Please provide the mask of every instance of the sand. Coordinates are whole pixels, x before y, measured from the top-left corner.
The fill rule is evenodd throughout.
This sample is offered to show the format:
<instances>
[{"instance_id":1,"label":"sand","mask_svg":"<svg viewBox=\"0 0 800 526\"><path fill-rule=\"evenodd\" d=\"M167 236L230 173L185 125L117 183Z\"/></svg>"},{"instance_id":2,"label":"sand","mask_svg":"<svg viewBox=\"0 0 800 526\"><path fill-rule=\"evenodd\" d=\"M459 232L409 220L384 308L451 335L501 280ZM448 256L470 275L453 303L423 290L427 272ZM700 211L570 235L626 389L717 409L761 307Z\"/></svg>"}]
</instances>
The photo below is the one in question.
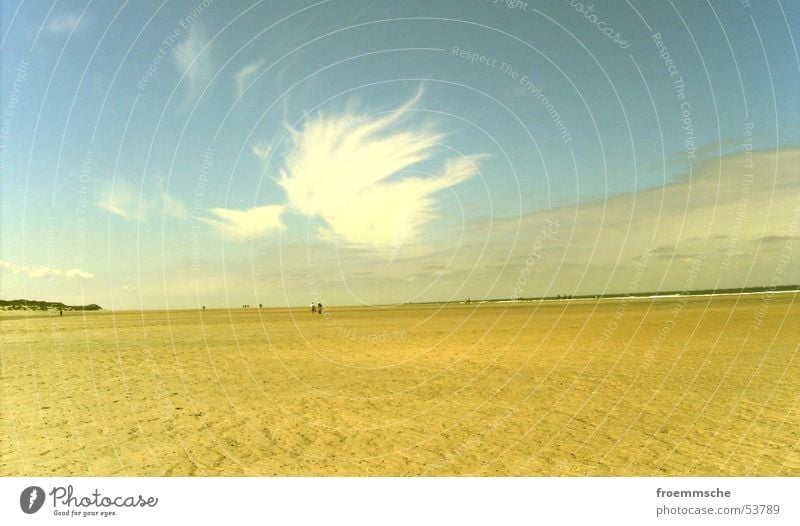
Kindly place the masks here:
<instances>
[{"instance_id":1,"label":"sand","mask_svg":"<svg viewBox=\"0 0 800 526\"><path fill-rule=\"evenodd\" d=\"M0 475L182 476L361 475L570 475L800 475L800 295L785 294L634 300L553 301L537 303L409 306L389 308L333 308L321 317L305 310L251 309L194 311L67 313L63 316L1 316Z\"/></svg>"}]
</instances>

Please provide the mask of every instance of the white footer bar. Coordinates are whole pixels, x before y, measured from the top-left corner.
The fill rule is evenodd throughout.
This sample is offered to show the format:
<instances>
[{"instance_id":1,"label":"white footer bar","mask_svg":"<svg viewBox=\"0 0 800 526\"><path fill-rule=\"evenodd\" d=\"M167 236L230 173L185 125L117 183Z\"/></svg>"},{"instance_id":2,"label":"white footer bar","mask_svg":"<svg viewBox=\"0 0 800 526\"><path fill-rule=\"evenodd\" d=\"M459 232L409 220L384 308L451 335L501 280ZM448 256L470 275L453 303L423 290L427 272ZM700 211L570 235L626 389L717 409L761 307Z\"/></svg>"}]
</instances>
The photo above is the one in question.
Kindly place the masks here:
<instances>
[{"instance_id":1,"label":"white footer bar","mask_svg":"<svg viewBox=\"0 0 800 526\"><path fill-rule=\"evenodd\" d=\"M185 524L187 520L201 520L205 523L324 524L370 525L475 524L726 524L800 524L799 478L126 478L11 478L0 479L0 524Z\"/></svg>"}]
</instances>

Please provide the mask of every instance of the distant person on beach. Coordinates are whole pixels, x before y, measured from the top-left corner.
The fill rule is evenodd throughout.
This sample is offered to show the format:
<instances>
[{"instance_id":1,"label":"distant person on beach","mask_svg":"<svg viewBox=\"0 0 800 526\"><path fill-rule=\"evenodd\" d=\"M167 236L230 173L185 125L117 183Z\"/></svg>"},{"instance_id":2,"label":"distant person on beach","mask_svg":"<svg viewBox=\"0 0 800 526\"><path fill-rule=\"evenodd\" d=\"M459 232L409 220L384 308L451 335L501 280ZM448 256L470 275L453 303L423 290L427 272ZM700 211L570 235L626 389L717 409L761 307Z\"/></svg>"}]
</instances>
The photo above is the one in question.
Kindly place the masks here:
<instances>
[{"instance_id":1,"label":"distant person on beach","mask_svg":"<svg viewBox=\"0 0 800 526\"><path fill-rule=\"evenodd\" d=\"M311 302L310 308L311 306L311 311L312 313L316 313L316 304L312 303Z\"/></svg>"},{"instance_id":2,"label":"distant person on beach","mask_svg":"<svg viewBox=\"0 0 800 526\"><path fill-rule=\"evenodd\" d=\"M318 314L322 314L323 306L320 301L320 303L317 304L317 310Z\"/></svg>"}]
</instances>

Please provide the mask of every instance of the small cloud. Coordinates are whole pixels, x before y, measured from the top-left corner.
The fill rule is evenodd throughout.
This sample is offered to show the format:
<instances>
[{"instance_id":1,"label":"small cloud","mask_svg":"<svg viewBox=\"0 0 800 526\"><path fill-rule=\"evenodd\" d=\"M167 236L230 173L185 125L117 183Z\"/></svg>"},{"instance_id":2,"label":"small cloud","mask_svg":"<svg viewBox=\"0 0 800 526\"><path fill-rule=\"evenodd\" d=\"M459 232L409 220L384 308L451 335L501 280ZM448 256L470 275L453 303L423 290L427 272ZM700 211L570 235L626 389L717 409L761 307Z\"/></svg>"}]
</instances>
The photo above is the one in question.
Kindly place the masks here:
<instances>
[{"instance_id":1,"label":"small cloud","mask_svg":"<svg viewBox=\"0 0 800 526\"><path fill-rule=\"evenodd\" d=\"M149 189L138 188L132 183L120 177L116 177L112 185L100 193L97 206L127 221L132 221L136 220L143 221L152 213L157 213L159 204L164 215L180 219L188 219L190 215L185 204L162 189L147 188Z\"/></svg>"},{"instance_id":2,"label":"small cloud","mask_svg":"<svg viewBox=\"0 0 800 526\"><path fill-rule=\"evenodd\" d=\"M46 29L50 34L59 35L71 33L78 31L83 25L83 20L80 15L73 13L65 13L55 17L48 22Z\"/></svg>"},{"instance_id":3,"label":"small cloud","mask_svg":"<svg viewBox=\"0 0 800 526\"><path fill-rule=\"evenodd\" d=\"M251 150L254 155L259 159L264 167L268 166L272 159L272 155L274 151L274 143L259 143L251 146Z\"/></svg>"},{"instance_id":4,"label":"small cloud","mask_svg":"<svg viewBox=\"0 0 800 526\"><path fill-rule=\"evenodd\" d=\"M132 221L142 217L146 207L145 201L143 200L141 191L136 189L132 184L125 180L120 178L115 178L111 186L105 190L101 192L97 206L127 221Z\"/></svg>"},{"instance_id":5,"label":"small cloud","mask_svg":"<svg viewBox=\"0 0 800 526\"><path fill-rule=\"evenodd\" d=\"M63 278L69 280L87 280L94 277L93 273L77 269L68 269L64 270L60 269L43 266L19 266L6 261L0 260L0 268L4 269L16 274L23 274L30 278Z\"/></svg>"},{"instance_id":6,"label":"small cloud","mask_svg":"<svg viewBox=\"0 0 800 526\"><path fill-rule=\"evenodd\" d=\"M211 50L206 38L204 28L200 22L195 22L190 28L182 42L173 48L173 58L179 73L185 77L188 84L187 102L196 99L204 86L211 76L212 70Z\"/></svg>"},{"instance_id":7,"label":"small cloud","mask_svg":"<svg viewBox=\"0 0 800 526\"><path fill-rule=\"evenodd\" d=\"M210 212L218 218L197 218L201 221L213 226L226 237L235 241L242 241L262 237L271 233L285 228L281 220L281 215L285 206L279 205L269 205L257 207L242 211L219 208L210 209Z\"/></svg>"},{"instance_id":8,"label":"small cloud","mask_svg":"<svg viewBox=\"0 0 800 526\"><path fill-rule=\"evenodd\" d=\"M182 202L168 194L166 191L162 191L161 196L164 212L167 215L180 219L188 219L190 215L186 207Z\"/></svg>"},{"instance_id":9,"label":"small cloud","mask_svg":"<svg viewBox=\"0 0 800 526\"><path fill-rule=\"evenodd\" d=\"M85 280L86 279L90 279L94 277L93 273L84 271L79 269L71 269L65 270L53 269L47 268L48 275L51 275L55 277L63 277L70 280L77 279Z\"/></svg>"},{"instance_id":10,"label":"small cloud","mask_svg":"<svg viewBox=\"0 0 800 526\"><path fill-rule=\"evenodd\" d=\"M236 88L236 96L237 100L241 97L244 92L263 64L262 60L257 62L251 63L241 68L234 76Z\"/></svg>"}]
</instances>

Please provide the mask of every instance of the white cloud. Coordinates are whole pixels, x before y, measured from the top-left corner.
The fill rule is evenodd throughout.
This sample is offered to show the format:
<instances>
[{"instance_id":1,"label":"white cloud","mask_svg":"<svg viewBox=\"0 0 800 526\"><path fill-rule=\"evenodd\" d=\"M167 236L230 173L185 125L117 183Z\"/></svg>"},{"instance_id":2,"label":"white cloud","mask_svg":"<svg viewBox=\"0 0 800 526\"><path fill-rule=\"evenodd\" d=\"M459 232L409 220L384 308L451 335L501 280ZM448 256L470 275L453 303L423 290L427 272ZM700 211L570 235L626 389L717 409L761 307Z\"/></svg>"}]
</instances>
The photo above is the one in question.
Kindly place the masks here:
<instances>
[{"instance_id":1,"label":"white cloud","mask_svg":"<svg viewBox=\"0 0 800 526\"><path fill-rule=\"evenodd\" d=\"M179 219L187 219L190 215L184 203L172 196L164 190L143 189L120 177L116 177L112 185L100 192L97 206L127 221L144 221L152 214L158 213Z\"/></svg>"},{"instance_id":2,"label":"white cloud","mask_svg":"<svg viewBox=\"0 0 800 526\"><path fill-rule=\"evenodd\" d=\"M272 143L267 144L263 143L258 144L251 145L251 150L254 155L259 158L264 166L268 165L271 160L271 155L274 149L274 144Z\"/></svg>"},{"instance_id":3,"label":"white cloud","mask_svg":"<svg viewBox=\"0 0 800 526\"><path fill-rule=\"evenodd\" d=\"M31 267L25 266L19 266L6 261L0 260L0 268L16 274L23 274L30 278L63 278L69 280L86 280L94 277L93 273L74 268L65 270L42 266L35 266Z\"/></svg>"},{"instance_id":4,"label":"white cloud","mask_svg":"<svg viewBox=\"0 0 800 526\"><path fill-rule=\"evenodd\" d=\"M80 29L83 25L83 21L79 15L75 13L65 13L52 18L47 25L47 31L52 34L57 35L65 34L74 32Z\"/></svg>"},{"instance_id":5,"label":"white cloud","mask_svg":"<svg viewBox=\"0 0 800 526\"><path fill-rule=\"evenodd\" d=\"M241 68L234 76L236 88L236 98L238 99L241 97L248 85L258 72L264 62L259 61L257 62L251 63Z\"/></svg>"},{"instance_id":6,"label":"white cloud","mask_svg":"<svg viewBox=\"0 0 800 526\"><path fill-rule=\"evenodd\" d=\"M300 130L290 130L290 147L285 166L280 172L278 183L286 192L289 203L293 209L305 215L321 217L326 224L319 232L321 237L357 247L388 251L393 259L401 246L418 241L421 228L435 216L435 193L465 181L478 173L478 162L486 156L474 155L447 160L436 176L397 178L404 170L434 157L436 148L445 136L428 128L399 128L420 96L421 92L397 111L386 116L370 118L349 112L334 116L320 115L312 119Z\"/></svg>"},{"instance_id":7,"label":"white cloud","mask_svg":"<svg viewBox=\"0 0 800 526\"><path fill-rule=\"evenodd\" d=\"M163 206L163 210L166 215L180 219L187 219L190 215L185 205L177 199L171 196L165 191L161 191L161 198Z\"/></svg>"},{"instance_id":8,"label":"white cloud","mask_svg":"<svg viewBox=\"0 0 800 526\"><path fill-rule=\"evenodd\" d=\"M206 42L205 32L201 23L195 22L190 28L182 42L173 48L173 57L179 72L185 76L185 80L188 84L186 102L196 99L209 79L212 72L211 51Z\"/></svg>"},{"instance_id":9,"label":"white cloud","mask_svg":"<svg viewBox=\"0 0 800 526\"><path fill-rule=\"evenodd\" d=\"M242 241L262 237L271 233L285 228L281 220L281 215L284 209L284 205L269 205L257 207L242 211L222 208L214 208L209 211L218 218L197 218L202 221L213 226L225 236L233 241Z\"/></svg>"},{"instance_id":10,"label":"white cloud","mask_svg":"<svg viewBox=\"0 0 800 526\"><path fill-rule=\"evenodd\" d=\"M131 221L142 217L147 205L142 198L141 190L136 189L132 184L121 178L115 178L113 185L101 192L97 205L101 208L127 221Z\"/></svg>"}]
</instances>

